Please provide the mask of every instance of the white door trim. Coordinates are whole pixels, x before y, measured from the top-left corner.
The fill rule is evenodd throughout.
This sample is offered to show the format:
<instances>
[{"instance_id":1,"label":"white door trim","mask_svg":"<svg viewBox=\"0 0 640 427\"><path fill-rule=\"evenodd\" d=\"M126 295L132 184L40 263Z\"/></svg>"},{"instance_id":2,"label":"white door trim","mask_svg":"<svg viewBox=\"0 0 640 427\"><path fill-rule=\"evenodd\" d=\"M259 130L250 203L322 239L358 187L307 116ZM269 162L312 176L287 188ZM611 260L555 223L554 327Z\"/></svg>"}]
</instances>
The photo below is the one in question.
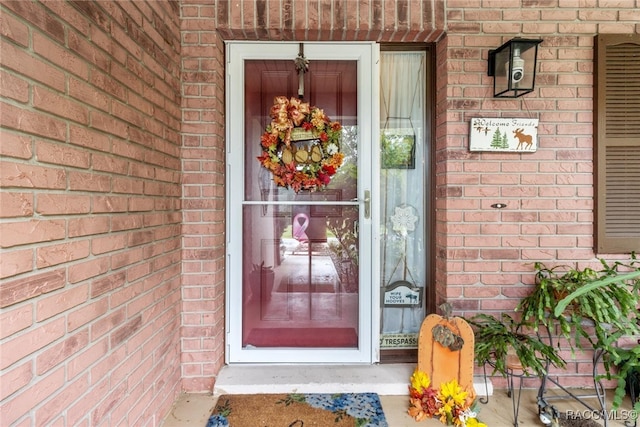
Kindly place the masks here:
<instances>
[{"instance_id":1,"label":"white door trim","mask_svg":"<svg viewBox=\"0 0 640 427\"><path fill-rule=\"evenodd\" d=\"M242 348L242 257L242 207L244 196L243 191L232 191L231 184L236 188L244 189L244 61L251 59L289 59L293 62L299 51L299 42L228 42L226 48L226 148L227 152L226 173L226 306L225 363L374 363L379 361L380 297L379 293L380 273L375 266L379 265L379 217L376 201L379 185L379 157L377 147L379 123L378 99L379 87L378 69L379 57L379 45L372 42L338 43L310 42L304 44L306 57L310 60L358 60L358 116L360 147L367 145L369 149L360 149L358 163L358 190L359 200L364 200L365 189L371 191L371 217L365 218L360 208L360 236L361 248L359 306L359 345L357 349L284 349Z\"/></svg>"}]
</instances>

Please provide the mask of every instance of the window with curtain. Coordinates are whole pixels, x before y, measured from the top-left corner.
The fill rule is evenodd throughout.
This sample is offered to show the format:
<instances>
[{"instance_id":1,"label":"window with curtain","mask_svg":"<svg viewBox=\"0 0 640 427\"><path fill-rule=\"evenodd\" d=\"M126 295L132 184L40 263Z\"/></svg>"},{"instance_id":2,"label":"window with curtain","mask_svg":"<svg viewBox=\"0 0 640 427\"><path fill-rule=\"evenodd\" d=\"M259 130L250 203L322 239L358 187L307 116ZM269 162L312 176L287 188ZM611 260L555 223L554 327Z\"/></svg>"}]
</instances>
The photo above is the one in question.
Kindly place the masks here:
<instances>
[{"instance_id":1,"label":"window with curtain","mask_svg":"<svg viewBox=\"0 0 640 427\"><path fill-rule=\"evenodd\" d=\"M428 189L427 180L428 165L425 141L429 133L425 130L426 105L426 51L382 51L380 74L380 137L381 171L380 183L381 211L381 301L382 305L381 350L417 348L417 335L425 314L427 256L426 233L429 222L426 214Z\"/></svg>"},{"instance_id":2,"label":"window with curtain","mask_svg":"<svg viewBox=\"0 0 640 427\"><path fill-rule=\"evenodd\" d=\"M596 245L598 253L629 253L633 251L640 252L640 35L636 34L620 35L604 34L595 37L595 128L596 218Z\"/></svg>"}]
</instances>

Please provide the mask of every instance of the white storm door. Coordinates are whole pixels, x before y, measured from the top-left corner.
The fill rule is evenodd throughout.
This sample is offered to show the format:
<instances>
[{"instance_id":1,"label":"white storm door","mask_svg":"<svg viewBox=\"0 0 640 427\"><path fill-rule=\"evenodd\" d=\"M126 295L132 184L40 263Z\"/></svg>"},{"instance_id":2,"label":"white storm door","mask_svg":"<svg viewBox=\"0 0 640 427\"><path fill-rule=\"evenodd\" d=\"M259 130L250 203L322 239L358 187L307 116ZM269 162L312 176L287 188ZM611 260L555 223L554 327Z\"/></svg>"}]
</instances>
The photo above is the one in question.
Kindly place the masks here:
<instances>
[{"instance_id":1,"label":"white storm door","mask_svg":"<svg viewBox=\"0 0 640 427\"><path fill-rule=\"evenodd\" d=\"M256 159L261 153L260 137L272 119L269 114L275 96L298 97L298 77L293 61L300 51L300 43L270 43L230 42L227 46L226 103L227 174L226 357L227 363L371 363L377 360L379 318L377 286L379 275L372 265L378 244L373 224L378 224L377 209L373 208L374 171L378 170L376 157L378 120L377 101L378 86L377 71L378 45L374 43L304 43L304 56L310 61L309 70L304 76L304 94L302 101L324 110L325 114L342 125L341 150L344 154L344 162L326 187L317 191L297 191L275 185L272 174Z\"/></svg>"}]
</instances>

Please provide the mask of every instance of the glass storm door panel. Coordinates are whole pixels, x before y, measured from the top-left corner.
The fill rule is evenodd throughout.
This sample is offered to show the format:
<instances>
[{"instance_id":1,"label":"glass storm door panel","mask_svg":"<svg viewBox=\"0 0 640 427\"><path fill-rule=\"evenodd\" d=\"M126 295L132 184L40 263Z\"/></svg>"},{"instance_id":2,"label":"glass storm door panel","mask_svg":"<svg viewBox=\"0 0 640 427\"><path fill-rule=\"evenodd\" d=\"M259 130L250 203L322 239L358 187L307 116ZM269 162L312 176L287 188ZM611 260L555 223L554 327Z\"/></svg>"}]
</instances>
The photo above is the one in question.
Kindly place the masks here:
<instances>
[{"instance_id":1,"label":"glass storm door panel","mask_svg":"<svg viewBox=\"0 0 640 427\"><path fill-rule=\"evenodd\" d=\"M371 155L370 147L362 147L363 136L371 132L371 100L359 94L368 91L361 84L371 84L371 76L363 77L365 69L371 70L372 49L370 44L351 45L352 53L336 55L337 47L324 44L304 44L304 53L310 64L301 84L293 60L300 50L297 44L260 44L255 53L248 44L230 45L229 103L230 109L228 188L229 207L228 282L229 320L227 340L229 362L317 363L328 362L368 362L372 361L371 312L372 308L371 263L371 214L364 194L370 194L371 169L361 167ZM330 120L341 123L340 149L345 158L326 187L313 191L277 186L272 173L261 165L257 158L262 154L261 137L272 120L270 113L276 97L297 98L299 89L303 90L302 102L321 109ZM307 163L320 145L313 141L291 141L297 171L304 165L303 153L308 155ZM285 156L284 150L279 150L277 156Z\"/></svg>"}]
</instances>

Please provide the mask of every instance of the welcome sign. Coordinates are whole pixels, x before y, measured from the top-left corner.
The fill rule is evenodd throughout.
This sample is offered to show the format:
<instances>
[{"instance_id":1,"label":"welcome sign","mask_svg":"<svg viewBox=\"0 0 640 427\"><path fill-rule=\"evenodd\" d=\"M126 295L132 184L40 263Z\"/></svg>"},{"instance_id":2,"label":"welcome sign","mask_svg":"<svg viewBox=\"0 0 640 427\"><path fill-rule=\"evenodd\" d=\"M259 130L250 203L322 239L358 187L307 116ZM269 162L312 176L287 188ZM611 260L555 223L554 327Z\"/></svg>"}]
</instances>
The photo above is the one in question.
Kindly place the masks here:
<instances>
[{"instance_id":1,"label":"welcome sign","mask_svg":"<svg viewBox=\"0 0 640 427\"><path fill-rule=\"evenodd\" d=\"M472 118L470 124L470 151L524 152L535 152L537 149L537 139L538 119L516 118Z\"/></svg>"}]
</instances>

